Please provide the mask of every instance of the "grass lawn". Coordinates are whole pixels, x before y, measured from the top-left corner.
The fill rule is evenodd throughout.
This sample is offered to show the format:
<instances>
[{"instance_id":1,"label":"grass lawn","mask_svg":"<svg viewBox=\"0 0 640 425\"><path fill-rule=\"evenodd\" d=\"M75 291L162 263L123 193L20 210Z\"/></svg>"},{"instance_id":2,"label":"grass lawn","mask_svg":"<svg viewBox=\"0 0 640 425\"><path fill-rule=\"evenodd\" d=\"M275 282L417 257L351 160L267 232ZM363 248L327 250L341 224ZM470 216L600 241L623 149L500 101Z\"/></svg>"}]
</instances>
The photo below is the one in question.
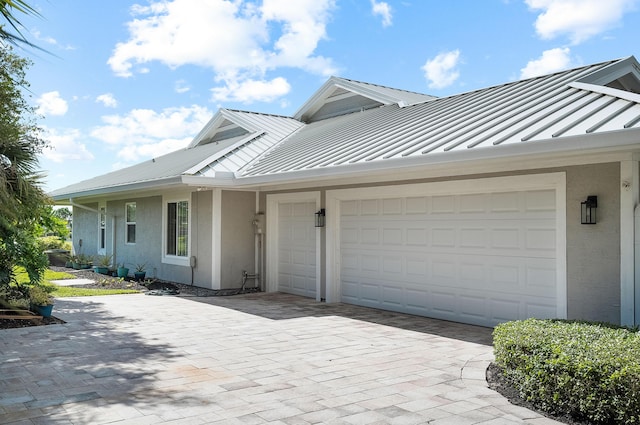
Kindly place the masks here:
<instances>
[{"instance_id":1,"label":"grass lawn","mask_svg":"<svg viewBox=\"0 0 640 425\"><path fill-rule=\"evenodd\" d=\"M138 293L138 290L124 289L104 289L82 288L59 286L49 282L52 280L72 279L76 277L71 274L63 272L58 272L48 269L45 272L42 284L46 287L51 288L51 295L55 297L68 297L91 296L108 295L121 294ZM28 283L29 279L26 271L22 268L16 268L15 273L16 280L21 284Z\"/></svg>"}]
</instances>

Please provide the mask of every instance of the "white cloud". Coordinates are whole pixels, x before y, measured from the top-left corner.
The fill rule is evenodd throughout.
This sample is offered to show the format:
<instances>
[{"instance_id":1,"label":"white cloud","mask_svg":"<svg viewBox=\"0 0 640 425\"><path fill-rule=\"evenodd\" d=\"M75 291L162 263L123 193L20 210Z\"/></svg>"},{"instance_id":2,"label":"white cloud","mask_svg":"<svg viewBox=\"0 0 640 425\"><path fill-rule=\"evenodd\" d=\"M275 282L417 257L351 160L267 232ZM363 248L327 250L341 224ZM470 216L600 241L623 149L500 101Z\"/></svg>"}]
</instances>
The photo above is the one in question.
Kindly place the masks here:
<instances>
[{"instance_id":1,"label":"white cloud","mask_svg":"<svg viewBox=\"0 0 640 425\"><path fill-rule=\"evenodd\" d=\"M460 53L457 49L452 51L441 53L432 59L428 60L422 68L425 73L425 77L429 82L428 87L434 89L441 89L449 86L455 82L459 76L459 71L455 68L458 66L460 59Z\"/></svg>"},{"instance_id":2,"label":"white cloud","mask_svg":"<svg viewBox=\"0 0 640 425\"><path fill-rule=\"evenodd\" d=\"M189 64L211 69L222 90L232 87L242 87L254 80L263 81L267 73L281 67L293 67L323 75L330 75L336 72L332 60L315 54L318 43L326 37L326 25L335 6L335 0L264 0L261 4L255 1L229 0L218 0L206 2L199 0L175 0L151 3L147 6L136 5L131 9L134 19L128 23L129 40L117 44L107 63L118 76L126 77L149 70L144 64L159 62L173 68Z\"/></svg>"},{"instance_id":3,"label":"white cloud","mask_svg":"<svg viewBox=\"0 0 640 425\"><path fill-rule=\"evenodd\" d=\"M186 81L181 79L181 80L176 81L174 84L174 90L178 93L180 94L185 93L191 90L191 88L187 83Z\"/></svg>"},{"instance_id":4,"label":"white cloud","mask_svg":"<svg viewBox=\"0 0 640 425\"><path fill-rule=\"evenodd\" d=\"M168 108L158 112L147 109L135 109L124 115L111 115L102 117L104 125L95 128L91 131L91 136L106 143L119 151L117 156L131 162L146 156L150 157L185 147L210 119L213 114L209 109L200 106L194 105L190 107Z\"/></svg>"},{"instance_id":5,"label":"white cloud","mask_svg":"<svg viewBox=\"0 0 640 425\"><path fill-rule=\"evenodd\" d=\"M40 31L36 29L37 30L32 30L31 33L39 42L42 42L59 48L63 50L75 50L75 47L68 45L64 46L60 45L58 41L54 38L50 36L44 36Z\"/></svg>"},{"instance_id":6,"label":"white cloud","mask_svg":"<svg viewBox=\"0 0 640 425\"><path fill-rule=\"evenodd\" d=\"M38 105L37 112L45 116L50 115L64 115L68 110L68 103L64 99L60 97L60 93L57 91L50 92L44 93L36 100L36 104Z\"/></svg>"},{"instance_id":7,"label":"white cloud","mask_svg":"<svg viewBox=\"0 0 640 425\"><path fill-rule=\"evenodd\" d=\"M117 107L117 101L113 95L114 94L108 93L107 93L99 95L96 99L96 102L101 103L106 107L114 108Z\"/></svg>"},{"instance_id":8,"label":"white cloud","mask_svg":"<svg viewBox=\"0 0 640 425\"><path fill-rule=\"evenodd\" d=\"M521 78L524 79L547 74L570 68L572 64L569 48L554 48L543 52L540 58L529 61L525 67L521 69Z\"/></svg>"},{"instance_id":9,"label":"white cloud","mask_svg":"<svg viewBox=\"0 0 640 425\"><path fill-rule=\"evenodd\" d=\"M526 4L535 11L542 10L535 23L535 27L539 36L544 39L552 39L566 34L573 44L578 44L592 37L619 25L625 13L633 9L639 1L637 0L525 0Z\"/></svg>"},{"instance_id":10,"label":"white cloud","mask_svg":"<svg viewBox=\"0 0 640 425\"><path fill-rule=\"evenodd\" d=\"M228 82L225 87L217 87L212 90L212 100L219 102L226 101L230 101L248 103L255 101L270 102L289 93L291 88L288 82L284 78L278 77L270 81L258 80L247 80L239 82Z\"/></svg>"},{"instance_id":11,"label":"white cloud","mask_svg":"<svg viewBox=\"0 0 640 425\"><path fill-rule=\"evenodd\" d=\"M76 129L59 130L43 127L43 138L49 142L49 147L43 151L42 155L46 158L58 163L70 160L90 160L95 159L93 155L80 140L83 139L81 132Z\"/></svg>"},{"instance_id":12,"label":"white cloud","mask_svg":"<svg viewBox=\"0 0 640 425\"><path fill-rule=\"evenodd\" d=\"M382 19L382 23L383 27L386 27L392 25L392 10L388 3L384 2L385 1L378 2L375 0L371 0L372 10L373 15L379 15Z\"/></svg>"}]
</instances>

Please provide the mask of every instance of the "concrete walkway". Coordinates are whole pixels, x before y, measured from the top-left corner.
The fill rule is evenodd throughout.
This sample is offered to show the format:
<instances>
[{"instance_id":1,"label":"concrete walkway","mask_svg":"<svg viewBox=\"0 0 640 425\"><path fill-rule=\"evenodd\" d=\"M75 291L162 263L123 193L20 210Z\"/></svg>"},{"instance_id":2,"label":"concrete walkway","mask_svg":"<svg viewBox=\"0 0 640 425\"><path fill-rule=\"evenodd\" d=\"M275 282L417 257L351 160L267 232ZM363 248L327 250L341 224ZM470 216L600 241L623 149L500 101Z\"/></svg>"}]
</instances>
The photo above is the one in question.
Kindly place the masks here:
<instances>
[{"instance_id":1,"label":"concrete walkway","mask_svg":"<svg viewBox=\"0 0 640 425\"><path fill-rule=\"evenodd\" d=\"M375 424L549 424L556 423L524 408L514 406L486 386L484 371L492 357L491 330L346 305L329 305L298 297L279 294L252 294L230 297L198 298L134 295L64 299L57 301L53 314L69 323L65 324L0 331L0 423L5 424Z\"/></svg>"}]
</instances>

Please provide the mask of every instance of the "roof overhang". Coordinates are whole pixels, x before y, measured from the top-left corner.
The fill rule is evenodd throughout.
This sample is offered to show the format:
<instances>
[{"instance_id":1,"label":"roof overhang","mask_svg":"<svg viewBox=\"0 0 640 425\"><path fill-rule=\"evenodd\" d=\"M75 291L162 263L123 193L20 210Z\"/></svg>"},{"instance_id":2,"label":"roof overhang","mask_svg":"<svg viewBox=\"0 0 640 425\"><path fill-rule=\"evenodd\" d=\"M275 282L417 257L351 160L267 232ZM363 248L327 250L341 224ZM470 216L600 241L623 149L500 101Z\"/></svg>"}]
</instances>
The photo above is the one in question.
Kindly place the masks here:
<instances>
[{"instance_id":1,"label":"roof overhang","mask_svg":"<svg viewBox=\"0 0 640 425\"><path fill-rule=\"evenodd\" d=\"M605 133L563 137L561 141L556 138L529 142L470 149L465 151L455 151L361 163L294 171L267 175L245 177L239 176L235 179L235 186L242 187L266 188L273 186L304 182L342 181L352 177L372 177L378 174L395 175L401 180L414 171L430 177L444 177L478 173L473 171L470 165L481 165L473 170L491 169L482 165L504 163L498 171L515 171L525 168L547 168L560 165L565 158L578 156L582 157L593 156L589 161L600 162L605 158L609 161L614 157L618 158L622 152L640 152L640 129L628 129L628 130ZM607 158L606 154L614 154Z\"/></svg>"},{"instance_id":2,"label":"roof overhang","mask_svg":"<svg viewBox=\"0 0 640 425\"><path fill-rule=\"evenodd\" d=\"M174 177L159 179L136 182L113 186L108 186L83 190L72 191L56 194L51 196L54 202L63 205L71 199L78 200L83 200L113 195L122 196L130 194L133 195L142 192L146 192L153 189L168 189L183 186L183 184L180 176L174 176Z\"/></svg>"},{"instance_id":3,"label":"roof overhang","mask_svg":"<svg viewBox=\"0 0 640 425\"><path fill-rule=\"evenodd\" d=\"M345 165L333 166L265 175L244 177L233 172L216 172L212 177L185 175L168 178L60 194L52 197L58 204L65 204L71 198L84 201L106 196L136 195L143 191L147 196L150 190L165 190L180 187L213 188L223 188L241 190L273 190L278 187L302 187L345 184L347 179L374 182L414 178L451 177L489 172L503 172L554 167L569 163L568 158L582 157L584 162L610 162L618 160L629 152L640 153L640 128L614 132L563 137L560 144L558 138L457 151L446 152Z\"/></svg>"}]
</instances>

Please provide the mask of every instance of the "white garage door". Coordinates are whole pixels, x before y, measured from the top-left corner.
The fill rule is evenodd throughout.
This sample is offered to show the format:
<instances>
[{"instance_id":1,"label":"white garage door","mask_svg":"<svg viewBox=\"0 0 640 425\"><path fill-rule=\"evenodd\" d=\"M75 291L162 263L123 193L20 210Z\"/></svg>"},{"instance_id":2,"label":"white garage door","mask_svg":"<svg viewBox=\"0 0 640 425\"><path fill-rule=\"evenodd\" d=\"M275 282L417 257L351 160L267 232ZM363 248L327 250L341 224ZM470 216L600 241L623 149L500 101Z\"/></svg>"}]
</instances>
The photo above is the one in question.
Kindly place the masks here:
<instances>
[{"instance_id":1,"label":"white garage door","mask_svg":"<svg viewBox=\"0 0 640 425\"><path fill-rule=\"evenodd\" d=\"M277 291L308 297L316 298L316 234L314 214L316 210L316 201L311 202L278 202L278 227L278 254Z\"/></svg>"},{"instance_id":2,"label":"white garage door","mask_svg":"<svg viewBox=\"0 0 640 425\"><path fill-rule=\"evenodd\" d=\"M556 250L556 191L552 189L430 196L411 196L346 200L340 202L339 235L340 257L340 294L342 302L468 323L489 326L505 321L530 317L547 318L558 317L558 298Z\"/></svg>"}]
</instances>

